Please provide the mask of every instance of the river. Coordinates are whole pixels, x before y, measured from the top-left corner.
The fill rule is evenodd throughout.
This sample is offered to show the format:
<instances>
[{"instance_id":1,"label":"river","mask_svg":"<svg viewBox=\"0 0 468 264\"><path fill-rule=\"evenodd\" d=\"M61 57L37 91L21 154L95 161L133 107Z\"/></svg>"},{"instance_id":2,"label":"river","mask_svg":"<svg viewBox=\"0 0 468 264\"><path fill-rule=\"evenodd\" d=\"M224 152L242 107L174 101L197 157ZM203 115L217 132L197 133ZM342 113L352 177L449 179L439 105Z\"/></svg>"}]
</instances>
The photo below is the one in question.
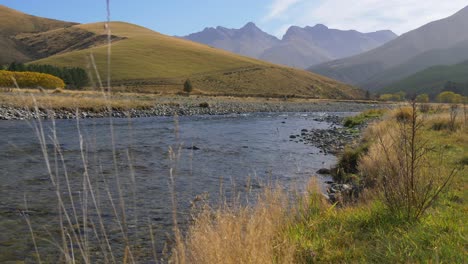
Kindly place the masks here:
<instances>
[{"instance_id":1,"label":"river","mask_svg":"<svg viewBox=\"0 0 468 264\"><path fill-rule=\"evenodd\" d=\"M315 120L327 113L257 113L253 114L215 116L169 117L158 117L127 119L112 119L112 126L109 119L99 119L43 121L0 121L0 262L33 260L34 247L25 218L30 220L41 254L51 256L59 249L43 239L60 239L60 222L64 223L63 229L88 241L90 250L100 251L99 243L94 243L97 237L102 236L103 226L111 246L124 243L127 238L139 245L141 258L151 255L151 239L149 235L149 224L156 234L154 249L160 254L172 231L174 211L181 226L187 226L191 206L195 197L205 197L212 205L222 199L232 199L239 194L250 198L269 183L278 182L286 188L293 186L300 188L318 169L331 166L335 161L335 156L322 154L318 148L290 139L290 135L300 134L302 129L327 129L331 124ZM36 130L42 124L45 148L41 147ZM60 210L57 195L60 195L66 215ZM50 174L47 169L44 153L49 158ZM88 223L86 227L75 224L84 221ZM87 212L87 220L83 220L83 212ZM346 113L328 113L336 115L349 115ZM126 224L122 227L116 219ZM122 229L129 237L122 236ZM66 219L68 214L71 224ZM97 235L92 230L98 230Z\"/></svg>"}]
</instances>

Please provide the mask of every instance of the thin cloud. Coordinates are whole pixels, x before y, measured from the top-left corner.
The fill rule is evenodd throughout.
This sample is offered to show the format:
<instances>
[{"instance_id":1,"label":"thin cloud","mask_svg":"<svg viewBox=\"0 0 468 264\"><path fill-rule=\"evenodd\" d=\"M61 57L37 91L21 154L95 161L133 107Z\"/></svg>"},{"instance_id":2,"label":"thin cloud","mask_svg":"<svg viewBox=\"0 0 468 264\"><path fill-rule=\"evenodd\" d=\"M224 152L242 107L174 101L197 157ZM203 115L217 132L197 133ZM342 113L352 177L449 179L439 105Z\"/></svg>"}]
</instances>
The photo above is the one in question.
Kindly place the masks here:
<instances>
[{"instance_id":1,"label":"thin cloud","mask_svg":"<svg viewBox=\"0 0 468 264\"><path fill-rule=\"evenodd\" d=\"M432 0L361 0L357 1L341 0L322 0L311 4L303 2L299 13L289 16L291 18L286 21L281 21L285 24L292 24L301 26L314 25L318 23L322 23L330 27L341 29L355 29L360 31L367 32L385 29L390 29L399 34L415 29L429 22L447 17L453 14L467 5L466 0L452 0L448 1ZM285 9L278 8L276 12L271 11L267 17L274 18L276 14L288 15L289 6ZM299 2L291 0L289 1L274 1L277 2ZM285 30L282 28L277 30L280 31Z\"/></svg>"},{"instance_id":2,"label":"thin cloud","mask_svg":"<svg viewBox=\"0 0 468 264\"><path fill-rule=\"evenodd\" d=\"M269 7L269 13L265 16L263 20L265 21L269 21L277 18L282 15L287 11L294 5L304 0L274 0Z\"/></svg>"}]
</instances>

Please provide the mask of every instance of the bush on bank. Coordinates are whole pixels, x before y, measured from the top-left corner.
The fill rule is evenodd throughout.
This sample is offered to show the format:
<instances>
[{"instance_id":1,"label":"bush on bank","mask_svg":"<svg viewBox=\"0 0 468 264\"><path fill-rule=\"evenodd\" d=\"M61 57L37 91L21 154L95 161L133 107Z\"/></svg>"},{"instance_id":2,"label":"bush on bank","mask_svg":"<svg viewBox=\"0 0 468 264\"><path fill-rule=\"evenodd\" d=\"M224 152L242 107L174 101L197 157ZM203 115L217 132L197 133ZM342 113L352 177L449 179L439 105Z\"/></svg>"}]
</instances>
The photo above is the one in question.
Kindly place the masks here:
<instances>
[{"instance_id":1,"label":"bush on bank","mask_svg":"<svg viewBox=\"0 0 468 264\"><path fill-rule=\"evenodd\" d=\"M0 87L15 87L17 86L21 88L35 88L39 86L47 89L64 88L65 84L62 79L51 75L47 74L32 72L14 72L10 71L0 70Z\"/></svg>"}]
</instances>

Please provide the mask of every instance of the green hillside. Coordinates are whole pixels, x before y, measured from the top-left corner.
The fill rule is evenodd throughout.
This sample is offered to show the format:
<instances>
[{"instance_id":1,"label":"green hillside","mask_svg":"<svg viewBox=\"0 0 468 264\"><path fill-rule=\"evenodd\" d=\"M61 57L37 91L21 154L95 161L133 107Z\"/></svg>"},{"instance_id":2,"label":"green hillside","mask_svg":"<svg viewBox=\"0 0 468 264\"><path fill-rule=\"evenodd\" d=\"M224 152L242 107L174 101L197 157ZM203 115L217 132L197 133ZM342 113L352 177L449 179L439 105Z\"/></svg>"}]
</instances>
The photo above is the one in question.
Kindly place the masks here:
<instances>
[{"instance_id":1,"label":"green hillside","mask_svg":"<svg viewBox=\"0 0 468 264\"><path fill-rule=\"evenodd\" d=\"M434 66L426 69L401 80L390 85L379 91L382 93L393 93L402 91L413 94L419 94L426 93L432 96L436 95L444 89L444 85L449 81L459 83L468 83L468 60L460 64L445 66L446 65ZM464 91L466 96L468 95L468 91Z\"/></svg>"},{"instance_id":2,"label":"green hillside","mask_svg":"<svg viewBox=\"0 0 468 264\"><path fill-rule=\"evenodd\" d=\"M190 78L194 85L194 89L202 93L214 94L281 96L290 95L323 98L358 98L363 95L361 90L352 87L322 76L305 71L276 65L238 55L174 37L166 36L142 27L122 22L112 22L110 26L113 36L119 40L113 42L111 67L113 84L128 90L140 90L144 88L155 91L166 90L179 90L185 78ZM39 64L49 64L59 66L74 66L86 68L90 65L89 54L93 54L98 69L102 78L106 78L107 52L107 45L98 45L82 49L63 53L32 62ZM73 26L73 28L93 33L97 36L103 36L105 32L105 23L100 23Z\"/></svg>"},{"instance_id":3,"label":"green hillside","mask_svg":"<svg viewBox=\"0 0 468 264\"><path fill-rule=\"evenodd\" d=\"M433 66L446 65L452 65L460 63L468 59L468 41L464 41L448 49L437 49L425 52L411 59L404 63L386 70L374 76L361 85L362 87L369 90L377 90L390 86L394 83L411 76L417 73Z\"/></svg>"}]
</instances>

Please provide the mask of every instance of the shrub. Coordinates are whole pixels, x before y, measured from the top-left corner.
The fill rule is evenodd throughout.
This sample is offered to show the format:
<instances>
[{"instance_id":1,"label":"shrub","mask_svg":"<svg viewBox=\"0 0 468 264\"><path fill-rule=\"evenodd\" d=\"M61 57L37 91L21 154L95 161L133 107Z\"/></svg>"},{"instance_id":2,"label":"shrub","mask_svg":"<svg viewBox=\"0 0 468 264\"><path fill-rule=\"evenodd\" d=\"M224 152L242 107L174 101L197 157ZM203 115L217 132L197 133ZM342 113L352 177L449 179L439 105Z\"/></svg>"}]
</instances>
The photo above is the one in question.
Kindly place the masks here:
<instances>
[{"instance_id":1,"label":"shrub","mask_svg":"<svg viewBox=\"0 0 468 264\"><path fill-rule=\"evenodd\" d=\"M468 166L468 155L466 154L465 156L460 159L458 163L462 166Z\"/></svg>"},{"instance_id":2,"label":"shrub","mask_svg":"<svg viewBox=\"0 0 468 264\"><path fill-rule=\"evenodd\" d=\"M393 95L391 94L384 94L380 95L379 99L383 101L389 101L393 100Z\"/></svg>"},{"instance_id":3,"label":"shrub","mask_svg":"<svg viewBox=\"0 0 468 264\"><path fill-rule=\"evenodd\" d=\"M405 98L406 94L403 92L397 92L399 93L391 94L382 94L379 98L384 101L403 101Z\"/></svg>"},{"instance_id":4,"label":"shrub","mask_svg":"<svg viewBox=\"0 0 468 264\"><path fill-rule=\"evenodd\" d=\"M456 104L452 104L450 107L449 115L450 119L449 126L450 130L453 131L457 130L456 123L457 119L458 111L459 106Z\"/></svg>"},{"instance_id":5,"label":"shrub","mask_svg":"<svg viewBox=\"0 0 468 264\"><path fill-rule=\"evenodd\" d=\"M429 101L429 96L426 94L421 94L416 97L416 101L419 103L428 103Z\"/></svg>"},{"instance_id":6,"label":"shrub","mask_svg":"<svg viewBox=\"0 0 468 264\"><path fill-rule=\"evenodd\" d=\"M65 83L60 78L47 74L31 72L18 72L4 71L0 71L0 87L15 87L17 83L19 88L35 88L39 86L46 88L52 89L59 88L65 88Z\"/></svg>"},{"instance_id":7,"label":"shrub","mask_svg":"<svg viewBox=\"0 0 468 264\"><path fill-rule=\"evenodd\" d=\"M424 138L422 134L424 126L423 119L419 116L416 103L412 102L409 115L405 115L405 119L396 119L392 125L387 127L386 131L377 135L378 141L377 146L369 152L375 156L368 159L379 161L372 163L374 167L367 171L372 171L379 182L378 186L381 190L383 195L383 201L391 212L409 221L419 219L449 183L455 174L456 170L447 168L442 163L443 157L443 153L437 151L430 146L430 142ZM434 164L429 157L432 155L439 155L440 164ZM370 165L368 161L364 163Z\"/></svg>"},{"instance_id":8,"label":"shrub","mask_svg":"<svg viewBox=\"0 0 468 264\"><path fill-rule=\"evenodd\" d=\"M346 148L340 157L336 168L333 173L333 180L339 182L343 183L348 182L355 180L354 174L358 173L358 165L360 158L368 152L369 147L368 143L363 143L357 147L353 148Z\"/></svg>"},{"instance_id":9,"label":"shrub","mask_svg":"<svg viewBox=\"0 0 468 264\"><path fill-rule=\"evenodd\" d=\"M401 122L405 122L410 120L413 114L412 109L407 107L403 107L405 108L399 108L394 114L394 119L395 117L397 121Z\"/></svg>"},{"instance_id":10,"label":"shrub","mask_svg":"<svg viewBox=\"0 0 468 264\"><path fill-rule=\"evenodd\" d=\"M431 129L436 130L434 131L448 130L450 127L449 122L446 120L441 120L443 119L434 121L431 127Z\"/></svg>"},{"instance_id":11,"label":"shrub","mask_svg":"<svg viewBox=\"0 0 468 264\"><path fill-rule=\"evenodd\" d=\"M191 81L188 79L187 79L184 84L184 92L189 93L191 93L193 91L193 87Z\"/></svg>"},{"instance_id":12,"label":"shrub","mask_svg":"<svg viewBox=\"0 0 468 264\"><path fill-rule=\"evenodd\" d=\"M460 95L450 91L446 91L441 93L436 98L438 102L443 103L462 103L463 101L463 97Z\"/></svg>"},{"instance_id":13,"label":"shrub","mask_svg":"<svg viewBox=\"0 0 468 264\"><path fill-rule=\"evenodd\" d=\"M199 107L204 108L208 108L209 106L210 105L206 102L202 102L204 103L200 103L199 106Z\"/></svg>"},{"instance_id":14,"label":"shrub","mask_svg":"<svg viewBox=\"0 0 468 264\"><path fill-rule=\"evenodd\" d=\"M425 113L429 113L432 109L432 108L429 104L425 103L421 103L423 104L420 104L419 108L420 112Z\"/></svg>"},{"instance_id":15,"label":"shrub","mask_svg":"<svg viewBox=\"0 0 468 264\"><path fill-rule=\"evenodd\" d=\"M463 120L460 118L456 118L451 117L450 113L439 113L441 114L437 114L431 115L427 122L429 127L433 130L438 131L446 130L447 131L451 131L453 132L459 129L463 126Z\"/></svg>"}]
</instances>

